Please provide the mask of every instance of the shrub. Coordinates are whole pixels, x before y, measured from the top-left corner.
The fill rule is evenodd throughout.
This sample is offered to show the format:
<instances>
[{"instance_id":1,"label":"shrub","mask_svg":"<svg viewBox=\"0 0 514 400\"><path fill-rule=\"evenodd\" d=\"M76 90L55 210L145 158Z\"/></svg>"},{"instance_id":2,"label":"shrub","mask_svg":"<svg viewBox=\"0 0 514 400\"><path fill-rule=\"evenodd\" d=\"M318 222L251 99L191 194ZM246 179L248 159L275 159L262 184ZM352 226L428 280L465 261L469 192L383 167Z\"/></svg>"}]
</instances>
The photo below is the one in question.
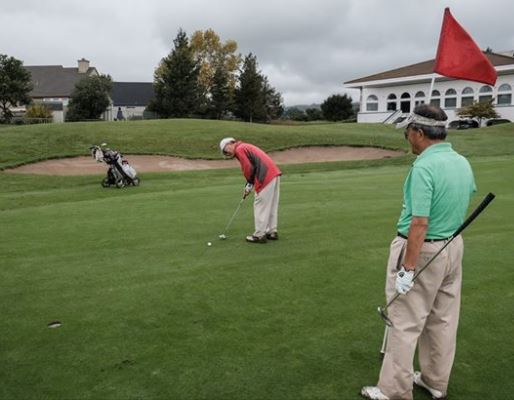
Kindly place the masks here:
<instances>
[{"instance_id":1,"label":"shrub","mask_svg":"<svg viewBox=\"0 0 514 400\"><path fill-rule=\"evenodd\" d=\"M45 123L53 121L53 116L51 111L45 104L41 103L34 103L26 110L25 118L27 122L32 124L37 123Z\"/></svg>"}]
</instances>

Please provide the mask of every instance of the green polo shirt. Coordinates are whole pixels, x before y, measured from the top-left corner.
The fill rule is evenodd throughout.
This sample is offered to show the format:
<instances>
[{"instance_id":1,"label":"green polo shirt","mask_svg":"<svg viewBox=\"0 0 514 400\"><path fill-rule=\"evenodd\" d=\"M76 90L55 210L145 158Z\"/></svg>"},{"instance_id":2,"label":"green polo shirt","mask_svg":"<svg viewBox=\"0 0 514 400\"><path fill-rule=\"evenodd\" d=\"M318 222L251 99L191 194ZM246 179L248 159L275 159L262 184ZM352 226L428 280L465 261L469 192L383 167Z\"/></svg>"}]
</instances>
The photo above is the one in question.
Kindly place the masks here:
<instances>
[{"instance_id":1,"label":"green polo shirt","mask_svg":"<svg viewBox=\"0 0 514 400\"><path fill-rule=\"evenodd\" d=\"M405 181L403 190L404 194L403 207L397 226L398 232L408 237L412 216L421 217L428 217L429 227L426 235L426 239L438 239L450 237L463 222L468 208L471 196L476 190L473 173L468 161L462 156L453 150L450 143L442 142L428 147L417 157Z\"/></svg>"}]
</instances>

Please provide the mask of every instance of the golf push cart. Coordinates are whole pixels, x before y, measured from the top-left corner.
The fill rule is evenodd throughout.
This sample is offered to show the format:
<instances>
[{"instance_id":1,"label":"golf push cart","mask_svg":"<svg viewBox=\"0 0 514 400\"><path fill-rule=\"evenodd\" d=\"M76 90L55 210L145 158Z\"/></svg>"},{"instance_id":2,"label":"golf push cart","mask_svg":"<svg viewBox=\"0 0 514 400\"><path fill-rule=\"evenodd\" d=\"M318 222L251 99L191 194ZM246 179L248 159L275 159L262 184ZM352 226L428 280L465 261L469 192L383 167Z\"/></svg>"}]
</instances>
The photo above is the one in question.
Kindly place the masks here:
<instances>
[{"instance_id":1,"label":"golf push cart","mask_svg":"<svg viewBox=\"0 0 514 400\"><path fill-rule=\"evenodd\" d=\"M109 166L106 177L101 182L102 187L116 186L118 188L131 185L138 186L140 182L140 180L135 169L123 158L122 154L106 147L106 143L102 143L100 146L94 145L90 147L90 151L93 158L98 162L104 162Z\"/></svg>"}]
</instances>

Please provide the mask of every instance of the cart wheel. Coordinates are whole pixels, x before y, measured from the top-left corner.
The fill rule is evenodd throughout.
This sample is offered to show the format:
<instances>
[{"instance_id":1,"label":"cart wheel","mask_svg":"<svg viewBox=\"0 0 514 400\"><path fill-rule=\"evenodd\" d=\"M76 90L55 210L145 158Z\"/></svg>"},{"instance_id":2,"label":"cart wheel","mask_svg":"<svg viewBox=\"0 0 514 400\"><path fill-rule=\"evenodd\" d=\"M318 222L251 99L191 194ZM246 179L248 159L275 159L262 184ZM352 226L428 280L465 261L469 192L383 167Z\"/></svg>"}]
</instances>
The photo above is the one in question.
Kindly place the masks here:
<instances>
[{"instance_id":1,"label":"cart wheel","mask_svg":"<svg viewBox=\"0 0 514 400\"><path fill-rule=\"evenodd\" d=\"M103 179L101 183L101 186L105 188L110 187L109 178L108 179L107 177Z\"/></svg>"},{"instance_id":2,"label":"cart wheel","mask_svg":"<svg viewBox=\"0 0 514 400\"><path fill-rule=\"evenodd\" d=\"M116 181L116 187L119 188L123 188L125 185L124 181L122 180L124 179L120 179Z\"/></svg>"},{"instance_id":3,"label":"cart wheel","mask_svg":"<svg viewBox=\"0 0 514 400\"><path fill-rule=\"evenodd\" d=\"M136 176L133 180L133 185L135 186L139 186L140 182L140 179L137 177Z\"/></svg>"}]
</instances>

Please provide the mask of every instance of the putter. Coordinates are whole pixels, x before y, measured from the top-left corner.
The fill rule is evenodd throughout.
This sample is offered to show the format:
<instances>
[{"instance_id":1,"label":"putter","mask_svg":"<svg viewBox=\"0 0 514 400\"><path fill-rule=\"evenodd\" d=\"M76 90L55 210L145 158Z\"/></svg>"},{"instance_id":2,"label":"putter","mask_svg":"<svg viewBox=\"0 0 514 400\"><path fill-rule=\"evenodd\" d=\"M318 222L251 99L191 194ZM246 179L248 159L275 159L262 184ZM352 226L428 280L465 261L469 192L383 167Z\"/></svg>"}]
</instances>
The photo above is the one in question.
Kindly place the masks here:
<instances>
[{"instance_id":1,"label":"putter","mask_svg":"<svg viewBox=\"0 0 514 400\"><path fill-rule=\"evenodd\" d=\"M419 271L415 273L412 281L414 282L418 277L431 263L467 226L484 210L495 197L494 193L488 193L486 196L473 212L453 234L453 235L449 237L444 246L435 254L432 257ZM392 327L393 325L387 314L387 310L390 306L400 295L400 293L396 293L388 303L383 307L378 307L378 313L385 323L387 327ZM387 330L386 333L387 336Z\"/></svg>"},{"instance_id":2,"label":"putter","mask_svg":"<svg viewBox=\"0 0 514 400\"><path fill-rule=\"evenodd\" d=\"M229 228L234 220L235 217L238 213L245 199L245 197L243 197L239 203L236 209L225 228L222 234L219 235L219 239L221 240L225 240L226 238L226 233Z\"/></svg>"}]
</instances>

